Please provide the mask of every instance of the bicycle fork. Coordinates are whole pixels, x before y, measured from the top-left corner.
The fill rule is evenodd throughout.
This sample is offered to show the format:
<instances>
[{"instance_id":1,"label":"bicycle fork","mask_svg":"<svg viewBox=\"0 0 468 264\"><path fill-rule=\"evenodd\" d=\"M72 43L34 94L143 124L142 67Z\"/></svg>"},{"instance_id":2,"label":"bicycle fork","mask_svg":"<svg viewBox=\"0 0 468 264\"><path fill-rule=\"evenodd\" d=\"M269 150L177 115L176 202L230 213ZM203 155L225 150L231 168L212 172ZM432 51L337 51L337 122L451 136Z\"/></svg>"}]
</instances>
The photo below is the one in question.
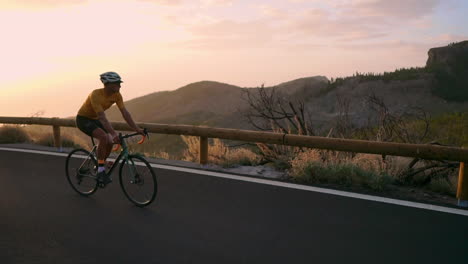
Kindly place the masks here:
<instances>
[{"instance_id":1,"label":"bicycle fork","mask_svg":"<svg viewBox=\"0 0 468 264\"><path fill-rule=\"evenodd\" d=\"M135 163L134 162L132 159L127 159L126 162L128 162L129 166L128 167L130 168L128 168L130 175L130 182L133 184L137 183L139 177L138 177Z\"/></svg>"}]
</instances>

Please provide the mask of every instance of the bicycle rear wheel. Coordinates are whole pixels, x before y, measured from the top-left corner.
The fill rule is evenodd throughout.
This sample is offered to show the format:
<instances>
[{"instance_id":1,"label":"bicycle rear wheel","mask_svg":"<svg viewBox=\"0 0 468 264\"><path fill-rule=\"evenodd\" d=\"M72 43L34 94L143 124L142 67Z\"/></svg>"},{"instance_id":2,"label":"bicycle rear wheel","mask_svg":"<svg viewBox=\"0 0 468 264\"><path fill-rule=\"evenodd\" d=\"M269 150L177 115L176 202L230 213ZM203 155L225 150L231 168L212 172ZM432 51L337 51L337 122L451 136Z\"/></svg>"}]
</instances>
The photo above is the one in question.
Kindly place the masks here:
<instances>
[{"instance_id":1,"label":"bicycle rear wheel","mask_svg":"<svg viewBox=\"0 0 468 264\"><path fill-rule=\"evenodd\" d=\"M97 190L96 171L97 166L97 162L93 154L88 151L84 149L76 149L70 152L66 160L66 173L67 179L70 184L75 191L84 196L88 196L92 194Z\"/></svg>"},{"instance_id":2,"label":"bicycle rear wheel","mask_svg":"<svg viewBox=\"0 0 468 264\"><path fill-rule=\"evenodd\" d=\"M147 206L153 202L157 193L157 179L154 171L149 163L142 157L134 155L129 155L127 160L123 161L120 166L119 175L120 184L123 191L126 196L131 202L140 207Z\"/></svg>"}]
</instances>

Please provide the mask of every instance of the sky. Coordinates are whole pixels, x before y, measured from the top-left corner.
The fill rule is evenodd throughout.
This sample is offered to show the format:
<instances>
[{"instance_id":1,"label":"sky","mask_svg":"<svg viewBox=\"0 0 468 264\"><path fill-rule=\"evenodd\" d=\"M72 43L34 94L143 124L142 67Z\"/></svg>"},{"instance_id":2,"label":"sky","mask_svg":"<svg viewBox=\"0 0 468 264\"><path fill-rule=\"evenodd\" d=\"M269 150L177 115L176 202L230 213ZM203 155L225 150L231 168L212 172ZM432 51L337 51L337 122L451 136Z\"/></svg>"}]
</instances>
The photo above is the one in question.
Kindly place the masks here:
<instances>
[{"instance_id":1,"label":"sky","mask_svg":"<svg viewBox=\"0 0 468 264\"><path fill-rule=\"evenodd\" d=\"M125 101L159 91L174 90L190 83L205 80L217 81L244 87L272 86L295 79L319 75L330 78L349 76L356 72L382 72L404 67L425 66L428 49L468 39L468 0L282 0L46 0L0 0L0 116L73 117L91 91L103 87L99 80L100 73L116 70L123 78L121 93Z\"/></svg>"}]
</instances>

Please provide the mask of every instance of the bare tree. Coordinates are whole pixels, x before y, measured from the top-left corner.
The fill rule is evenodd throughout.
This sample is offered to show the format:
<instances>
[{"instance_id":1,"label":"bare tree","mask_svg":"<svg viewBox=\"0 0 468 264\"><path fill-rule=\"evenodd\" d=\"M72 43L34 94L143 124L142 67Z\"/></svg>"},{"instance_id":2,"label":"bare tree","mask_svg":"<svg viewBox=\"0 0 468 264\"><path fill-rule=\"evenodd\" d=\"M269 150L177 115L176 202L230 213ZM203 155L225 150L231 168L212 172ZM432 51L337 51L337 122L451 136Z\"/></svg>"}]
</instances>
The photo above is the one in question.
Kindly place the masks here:
<instances>
[{"instance_id":1,"label":"bare tree","mask_svg":"<svg viewBox=\"0 0 468 264\"><path fill-rule=\"evenodd\" d=\"M298 99L294 100L283 95L277 92L275 88L265 88L263 85L256 89L244 89L242 96L250 108L244 112L243 116L249 124L258 129L264 131L270 131L287 134L311 135L315 135L310 116L310 114L306 109L304 101ZM265 162L280 162L286 166L285 162L296 155L298 151L302 151L302 148L258 143L257 145Z\"/></svg>"},{"instance_id":2,"label":"bare tree","mask_svg":"<svg viewBox=\"0 0 468 264\"><path fill-rule=\"evenodd\" d=\"M336 102L338 113L333 129L338 136L342 138L348 138L355 132L355 128L350 118L349 111L350 113L350 101L349 97L344 96L338 92L336 95Z\"/></svg>"},{"instance_id":3,"label":"bare tree","mask_svg":"<svg viewBox=\"0 0 468 264\"><path fill-rule=\"evenodd\" d=\"M383 98L379 97L372 91L365 99L372 113L377 116L377 127L369 122L368 127L368 139L375 139L373 140L388 142L397 141L405 143L423 143L429 133L430 125L430 117L428 113L421 108L417 107L408 108L401 113L392 113L385 103ZM421 132L410 125L417 123L423 124L423 129Z\"/></svg>"},{"instance_id":4,"label":"bare tree","mask_svg":"<svg viewBox=\"0 0 468 264\"><path fill-rule=\"evenodd\" d=\"M242 99L246 101L250 108L243 114L249 124L258 129L264 131L269 131L278 130L282 133L288 134L291 133L303 135L315 135L314 130L311 125L312 124L310 114L306 109L304 101L299 99L293 100L281 94L278 94L275 88L265 88L263 85L256 89L244 89L242 95Z\"/></svg>"},{"instance_id":5,"label":"bare tree","mask_svg":"<svg viewBox=\"0 0 468 264\"><path fill-rule=\"evenodd\" d=\"M417 107L412 107L407 109L401 113L392 113L387 106L382 98L378 98L373 91L366 99L371 109L377 116L378 120L376 129L372 129L371 124L368 127L370 137L380 141L397 141L405 143L421 144L425 143L430 144L442 145L437 142L427 142L427 138L430 131L430 115L424 109ZM405 170L397 177L400 184L409 185L418 185L422 186L428 184L432 180L438 178L443 178L448 181L448 175L454 172L458 166L457 162L424 160L416 158L410 162ZM382 160L385 165L385 156L382 156Z\"/></svg>"}]
</instances>

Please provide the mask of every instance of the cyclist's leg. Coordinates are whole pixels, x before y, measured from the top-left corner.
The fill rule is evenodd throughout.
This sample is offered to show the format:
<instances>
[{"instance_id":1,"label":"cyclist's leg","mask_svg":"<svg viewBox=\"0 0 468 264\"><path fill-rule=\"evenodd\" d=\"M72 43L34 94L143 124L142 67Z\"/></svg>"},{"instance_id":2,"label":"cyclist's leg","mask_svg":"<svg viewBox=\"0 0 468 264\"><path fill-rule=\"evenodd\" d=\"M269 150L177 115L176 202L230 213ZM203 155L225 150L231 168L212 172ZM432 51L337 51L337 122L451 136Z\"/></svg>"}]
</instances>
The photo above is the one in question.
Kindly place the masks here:
<instances>
[{"instance_id":1,"label":"cyclist's leg","mask_svg":"<svg viewBox=\"0 0 468 264\"><path fill-rule=\"evenodd\" d=\"M109 149L109 143L112 147L112 142L109 141L109 137L107 133L103 130L100 128L96 128L93 132L93 137L97 138L99 142L98 145L97 149L98 169L98 178L104 179L102 178L106 178L105 180L106 182L108 177L105 177L105 163L107 152L108 147Z\"/></svg>"},{"instance_id":2,"label":"cyclist's leg","mask_svg":"<svg viewBox=\"0 0 468 264\"><path fill-rule=\"evenodd\" d=\"M97 157L98 161L103 161L107 158L107 154L109 146L112 147L112 143L109 138L108 134L103 130L100 128L96 128L92 133L93 137L97 139L99 141L97 149Z\"/></svg>"},{"instance_id":3,"label":"cyclist's leg","mask_svg":"<svg viewBox=\"0 0 468 264\"><path fill-rule=\"evenodd\" d=\"M110 143L109 142L108 146L106 150L105 158L106 160L109 156L112 150L113 146L113 139L111 135L110 134L106 134L108 135L108 139Z\"/></svg>"},{"instance_id":4,"label":"cyclist's leg","mask_svg":"<svg viewBox=\"0 0 468 264\"><path fill-rule=\"evenodd\" d=\"M104 185L104 186L112 181L110 177L106 174L105 169L105 163L107 151L108 147L109 149L109 144L112 148L112 141L110 141L110 137L109 136L104 130L100 128L96 128L93 132L93 137L97 138L99 141L97 149L98 169L97 177L99 182Z\"/></svg>"},{"instance_id":5,"label":"cyclist's leg","mask_svg":"<svg viewBox=\"0 0 468 264\"><path fill-rule=\"evenodd\" d=\"M105 161L109 156L112 150L113 144L113 139L111 135L107 131L99 120L96 120L95 122L96 126L104 131L108 137L106 146L105 150L104 159Z\"/></svg>"}]
</instances>

